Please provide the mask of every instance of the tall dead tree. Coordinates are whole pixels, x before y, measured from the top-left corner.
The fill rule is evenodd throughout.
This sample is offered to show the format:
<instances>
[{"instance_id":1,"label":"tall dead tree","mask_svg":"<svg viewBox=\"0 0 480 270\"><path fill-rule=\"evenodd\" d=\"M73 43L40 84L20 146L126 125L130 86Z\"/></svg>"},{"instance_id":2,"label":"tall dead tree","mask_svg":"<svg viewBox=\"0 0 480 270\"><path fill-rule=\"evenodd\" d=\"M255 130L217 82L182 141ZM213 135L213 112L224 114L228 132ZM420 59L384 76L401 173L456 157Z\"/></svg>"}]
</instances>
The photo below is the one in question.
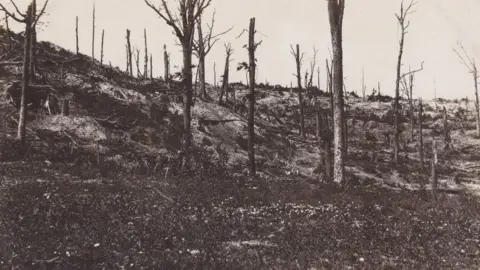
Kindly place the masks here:
<instances>
[{"instance_id":1,"label":"tall dead tree","mask_svg":"<svg viewBox=\"0 0 480 270\"><path fill-rule=\"evenodd\" d=\"M326 84L327 82L327 87L326 92L327 90L330 95L330 111L332 118L333 116L334 105L333 88L333 81L332 70L329 66L329 63L327 58L326 60L326 65L327 77Z\"/></svg>"},{"instance_id":2,"label":"tall dead tree","mask_svg":"<svg viewBox=\"0 0 480 270\"><path fill-rule=\"evenodd\" d=\"M180 0L176 1L178 4L179 16L172 15L171 9L168 6L166 0L161 0L161 4L160 7L156 7L147 0L144 2L161 17L166 23L168 25L172 27L182 47L183 59L182 78L184 111L183 115L184 119L183 127L184 135L184 139L183 137L185 158L183 164L189 166L189 156L191 141L191 117L192 95L192 55L195 26L196 22L206 8L211 4L211 0Z\"/></svg>"},{"instance_id":3,"label":"tall dead tree","mask_svg":"<svg viewBox=\"0 0 480 270\"><path fill-rule=\"evenodd\" d=\"M320 66L318 66L317 69L317 80L318 90L322 89L319 87L321 87L320 82Z\"/></svg>"},{"instance_id":4,"label":"tall dead tree","mask_svg":"<svg viewBox=\"0 0 480 270\"><path fill-rule=\"evenodd\" d=\"M333 93L334 99L333 128L334 148L333 152L334 156L334 183L341 184L345 183L345 160L344 123L344 108L343 85L343 59L342 36L343 19L345 4L345 0L328 0L328 8L333 56L332 62L333 76Z\"/></svg>"},{"instance_id":5,"label":"tall dead tree","mask_svg":"<svg viewBox=\"0 0 480 270\"><path fill-rule=\"evenodd\" d=\"M153 58L151 53L150 56L150 79L153 80Z\"/></svg>"},{"instance_id":6,"label":"tall dead tree","mask_svg":"<svg viewBox=\"0 0 480 270\"><path fill-rule=\"evenodd\" d=\"M443 108L443 122L444 140L445 145L444 149L446 150L449 149L451 141L450 136L450 130L448 124L448 120L447 111L444 105Z\"/></svg>"},{"instance_id":7,"label":"tall dead tree","mask_svg":"<svg viewBox=\"0 0 480 270\"><path fill-rule=\"evenodd\" d=\"M403 77L402 81L402 85L403 91L407 98L409 104L410 118L410 130L411 140L414 141L414 121L413 94L414 72L409 75ZM411 67L410 70L411 72Z\"/></svg>"},{"instance_id":8,"label":"tall dead tree","mask_svg":"<svg viewBox=\"0 0 480 270\"><path fill-rule=\"evenodd\" d=\"M95 63L95 3L94 1L93 10L92 28L92 65L96 64Z\"/></svg>"},{"instance_id":9,"label":"tall dead tree","mask_svg":"<svg viewBox=\"0 0 480 270\"><path fill-rule=\"evenodd\" d=\"M167 83L169 83L170 73L170 58L167 49L166 45L164 43L164 81Z\"/></svg>"},{"instance_id":10,"label":"tall dead tree","mask_svg":"<svg viewBox=\"0 0 480 270\"><path fill-rule=\"evenodd\" d=\"M231 44L225 44L226 57L225 64L224 73L222 77L222 85L219 99L219 103L220 105L223 101L223 95L226 94L226 101L228 104L228 95L229 75L229 70L230 62L232 61L231 56L233 52L232 47L231 49Z\"/></svg>"},{"instance_id":11,"label":"tall dead tree","mask_svg":"<svg viewBox=\"0 0 480 270\"><path fill-rule=\"evenodd\" d=\"M198 38L194 42L194 53L198 60L198 66L200 89L200 97L207 99L206 86L206 81L205 79L206 71L205 67L206 63L206 56L208 55L220 36L225 34L229 32L232 28L225 31L217 34L213 34L213 31L215 23L215 11L212 16L211 24L207 25L208 29L207 33L203 33L202 18L201 14L198 19L197 26L197 30Z\"/></svg>"},{"instance_id":12,"label":"tall dead tree","mask_svg":"<svg viewBox=\"0 0 480 270\"><path fill-rule=\"evenodd\" d=\"M7 10L4 5L0 3L0 10L2 10L10 17L16 21L25 25L24 54L23 63L22 84L22 88L20 100L20 107L18 124L18 128L17 139L23 144L25 143L26 125L26 92L29 87L30 79L30 68L32 37L32 29L34 29L40 18L44 13L49 0L46 0L44 5L39 14L33 12L33 3L28 5L26 13L20 12L14 1L11 1L16 11L20 17L17 17L14 12Z\"/></svg>"},{"instance_id":13,"label":"tall dead tree","mask_svg":"<svg viewBox=\"0 0 480 270\"><path fill-rule=\"evenodd\" d=\"M423 69L423 61L421 67L421 68L417 70L412 71L409 67L409 72L404 74L401 76L401 80L403 92L407 97L409 103L410 119L411 136L411 140L414 141L414 130L415 126L414 115L413 93L413 91L415 74Z\"/></svg>"},{"instance_id":14,"label":"tall dead tree","mask_svg":"<svg viewBox=\"0 0 480 270\"><path fill-rule=\"evenodd\" d=\"M300 113L300 133L301 135L304 140L306 139L305 126L303 100L302 90L301 75L301 67L304 55L304 53L300 54L300 49L298 43L296 46L296 50L294 49L292 45L291 46L291 54L294 56L296 64L296 74L293 75L297 78L298 92L299 107ZM308 74L306 74L305 79L306 81L308 76Z\"/></svg>"},{"instance_id":15,"label":"tall dead tree","mask_svg":"<svg viewBox=\"0 0 480 270\"><path fill-rule=\"evenodd\" d=\"M76 54L78 57L79 53L79 42L78 27L78 16L76 16L76 26L75 30L76 34Z\"/></svg>"},{"instance_id":16,"label":"tall dead tree","mask_svg":"<svg viewBox=\"0 0 480 270\"><path fill-rule=\"evenodd\" d=\"M435 112L438 112L437 95L436 88L436 81L434 78L434 98Z\"/></svg>"},{"instance_id":17,"label":"tall dead tree","mask_svg":"<svg viewBox=\"0 0 480 270\"><path fill-rule=\"evenodd\" d=\"M435 138L432 138L432 150L431 169L431 182L432 192L434 192L437 188L438 183L437 168L437 155L436 142Z\"/></svg>"},{"instance_id":18,"label":"tall dead tree","mask_svg":"<svg viewBox=\"0 0 480 270\"><path fill-rule=\"evenodd\" d=\"M401 34L399 44L399 52L397 61L396 74L395 94L394 107L394 123L393 123L395 131L394 138L394 160L397 165L399 161L399 152L400 124L399 126L400 108L399 104L400 96L401 68L405 36L410 25L410 21L406 21L407 16L413 12L411 10L416 3L412 0L409 5L404 9L404 2L402 1L399 14L395 14L401 29Z\"/></svg>"},{"instance_id":19,"label":"tall dead tree","mask_svg":"<svg viewBox=\"0 0 480 270\"><path fill-rule=\"evenodd\" d=\"M125 43L126 59L126 71L127 75L130 74L129 69L129 52L128 47Z\"/></svg>"},{"instance_id":20,"label":"tall dead tree","mask_svg":"<svg viewBox=\"0 0 480 270\"><path fill-rule=\"evenodd\" d=\"M144 65L144 78L145 80L148 79L148 60L149 60L148 56L148 52L147 37L146 29L144 27L144 36L145 48Z\"/></svg>"},{"instance_id":21,"label":"tall dead tree","mask_svg":"<svg viewBox=\"0 0 480 270\"><path fill-rule=\"evenodd\" d=\"M332 129L333 125L332 121L329 121L329 110L324 111L319 108L320 112L319 113L322 120L322 126L320 135L323 152L324 171L325 177L328 182L332 181L333 173L333 165L332 150L333 134Z\"/></svg>"},{"instance_id":22,"label":"tall dead tree","mask_svg":"<svg viewBox=\"0 0 480 270\"><path fill-rule=\"evenodd\" d=\"M381 86L380 83L381 82L377 82L378 96L379 98L381 95L381 87L379 86ZM380 99L377 101L380 102Z\"/></svg>"},{"instance_id":23,"label":"tall dead tree","mask_svg":"<svg viewBox=\"0 0 480 270\"><path fill-rule=\"evenodd\" d=\"M420 145L419 149L420 163L422 171L423 172L425 172L424 158L424 154L423 135L423 106L422 99L420 99L419 102L418 126L419 126L419 141Z\"/></svg>"},{"instance_id":24,"label":"tall dead tree","mask_svg":"<svg viewBox=\"0 0 480 270\"><path fill-rule=\"evenodd\" d=\"M133 70L132 53L132 49L131 45L130 38L131 31L128 29L126 30L127 48L127 56L128 60L130 76L133 77Z\"/></svg>"},{"instance_id":25,"label":"tall dead tree","mask_svg":"<svg viewBox=\"0 0 480 270\"><path fill-rule=\"evenodd\" d=\"M362 94L363 100L365 103L366 99L366 86L364 80L364 68L362 64Z\"/></svg>"},{"instance_id":26,"label":"tall dead tree","mask_svg":"<svg viewBox=\"0 0 480 270\"><path fill-rule=\"evenodd\" d=\"M253 177L256 175L255 154L255 139L254 124L255 102L255 80L256 76L255 75L257 68L255 55L255 51L262 42L255 42L255 35L257 32L255 29L255 19L254 17L250 19L249 28L248 30L243 30L241 34L236 38L239 38L243 33L248 31L248 44L244 46L248 51L248 56L249 60L248 63L244 62L238 64L237 70L247 70L247 77L250 81L249 86L249 92L247 96L249 101L248 112L248 148L249 168L250 176Z\"/></svg>"},{"instance_id":27,"label":"tall dead tree","mask_svg":"<svg viewBox=\"0 0 480 270\"><path fill-rule=\"evenodd\" d=\"M11 51L12 49L12 41L11 34L10 30L8 17L9 17L7 13L5 11L5 16L6 32L6 37L8 45L8 50Z\"/></svg>"},{"instance_id":28,"label":"tall dead tree","mask_svg":"<svg viewBox=\"0 0 480 270\"><path fill-rule=\"evenodd\" d=\"M36 54L37 40L36 23L32 25L31 33L31 37L30 56L30 68L31 82L34 83L36 79L36 65L37 61L36 60ZM36 14L37 10L36 4L36 0L32 0L32 14Z\"/></svg>"},{"instance_id":29,"label":"tall dead tree","mask_svg":"<svg viewBox=\"0 0 480 270\"><path fill-rule=\"evenodd\" d=\"M479 103L478 86L478 81L479 75L476 64L475 60L469 56L466 52L465 48L463 47L462 43L458 42L457 43L459 47L462 51L464 55L463 57L461 54L457 51L459 50L454 49L454 51L471 74L472 74L474 83L475 94L476 124L476 133L477 137L480 137L480 107Z\"/></svg>"},{"instance_id":30,"label":"tall dead tree","mask_svg":"<svg viewBox=\"0 0 480 270\"><path fill-rule=\"evenodd\" d=\"M106 30L102 29L101 44L101 52L100 65L103 65L104 51L104 31Z\"/></svg>"},{"instance_id":31,"label":"tall dead tree","mask_svg":"<svg viewBox=\"0 0 480 270\"><path fill-rule=\"evenodd\" d=\"M257 48L261 43L261 41L257 43L255 41L255 18L251 18L249 28L249 41L248 45L249 59L249 77L250 81L249 88L248 128L248 154L250 166L250 174L253 178L256 174L255 157L255 151L254 147L255 143L254 122L255 102L255 79L256 63L255 52Z\"/></svg>"},{"instance_id":32,"label":"tall dead tree","mask_svg":"<svg viewBox=\"0 0 480 270\"><path fill-rule=\"evenodd\" d=\"M313 57L310 63L310 78L307 86L305 87L309 88L313 87L313 77L315 72L316 60L318 51L319 50L314 47L313 48ZM318 75L319 77L319 74Z\"/></svg>"},{"instance_id":33,"label":"tall dead tree","mask_svg":"<svg viewBox=\"0 0 480 270\"><path fill-rule=\"evenodd\" d=\"M140 69L140 51L137 47L136 52L136 54L134 55L136 63L137 73L137 78L141 78L142 76Z\"/></svg>"}]
</instances>

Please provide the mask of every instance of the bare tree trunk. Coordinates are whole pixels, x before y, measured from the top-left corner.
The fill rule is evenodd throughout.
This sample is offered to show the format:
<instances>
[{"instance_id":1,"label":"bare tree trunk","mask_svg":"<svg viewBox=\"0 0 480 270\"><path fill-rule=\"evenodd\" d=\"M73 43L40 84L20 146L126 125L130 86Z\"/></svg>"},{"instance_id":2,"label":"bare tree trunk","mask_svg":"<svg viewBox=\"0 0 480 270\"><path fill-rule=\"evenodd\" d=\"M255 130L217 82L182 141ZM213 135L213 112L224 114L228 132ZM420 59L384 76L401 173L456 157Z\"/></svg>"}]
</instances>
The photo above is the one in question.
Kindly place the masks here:
<instances>
[{"instance_id":1,"label":"bare tree trunk","mask_svg":"<svg viewBox=\"0 0 480 270\"><path fill-rule=\"evenodd\" d=\"M435 108L435 112L438 112L437 98L436 89L436 81L434 78L434 100ZM476 86L476 83L475 84Z\"/></svg>"},{"instance_id":2,"label":"bare tree trunk","mask_svg":"<svg viewBox=\"0 0 480 270\"><path fill-rule=\"evenodd\" d=\"M379 99L378 98L378 102L380 102L381 92L380 82L377 82L378 94L379 95L377 95Z\"/></svg>"},{"instance_id":3,"label":"bare tree trunk","mask_svg":"<svg viewBox=\"0 0 480 270\"><path fill-rule=\"evenodd\" d=\"M132 53L132 49L130 41L130 33L131 33L129 29L126 30L127 34L127 40L128 60L129 66L130 76L133 77L133 68Z\"/></svg>"},{"instance_id":4,"label":"bare tree trunk","mask_svg":"<svg viewBox=\"0 0 480 270\"><path fill-rule=\"evenodd\" d=\"M8 44L9 51L13 50L12 49L12 41L10 29L9 26L8 15L5 11L5 15L6 31L6 36Z\"/></svg>"},{"instance_id":5,"label":"bare tree trunk","mask_svg":"<svg viewBox=\"0 0 480 270\"><path fill-rule=\"evenodd\" d=\"M25 144L26 126L26 93L29 87L30 69L30 52L31 40L32 36L31 34L33 17L32 4L28 5L27 13L25 19L25 29L24 52L23 66L22 83L21 102L20 106L18 130L17 139L23 144Z\"/></svg>"},{"instance_id":6,"label":"bare tree trunk","mask_svg":"<svg viewBox=\"0 0 480 270\"><path fill-rule=\"evenodd\" d=\"M206 92L205 71L205 56L206 56L204 40L202 26L201 16L200 16L197 23L198 39L198 49L199 47L198 54L199 58L198 67L199 76L200 90L200 95L201 97L206 99Z\"/></svg>"},{"instance_id":7,"label":"bare tree trunk","mask_svg":"<svg viewBox=\"0 0 480 270\"><path fill-rule=\"evenodd\" d=\"M411 138L412 142L413 142L415 138L414 134L415 128L415 117L414 112L413 95L413 81L410 86L410 97L409 101L410 107L409 105L410 112L410 116L411 134Z\"/></svg>"},{"instance_id":8,"label":"bare tree trunk","mask_svg":"<svg viewBox=\"0 0 480 270\"><path fill-rule=\"evenodd\" d=\"M331 129L331 121L329 121L329 114L327 111L323 112L320 111L320 119L324 119L323 124L323 130L320 134L323 148L324 156L324 169L325 178L327 182L331 182L333 177L333 157L332 149L333 133Z\"/></svg>"},{"instance_id":9,"label":"bare tree trunk","mask_svg":"<svg viewBox=\"0 0 480 270\"><path fill-rule=\"evenodd\" d=\"M330 182L332 181L333 176L334 172L333 171L333 167L334 167L332 163L333 159L332 146L332 140L326 140L328 141L324 141L325 162L325 176L327 181Z\"/></svg>"},{"instance_id":10,"label":"bare tree trunk","mask_svg":"<svg viewBox=\"0 0 480 270\"><path fill-rule=\"evenodd\" d=\"M425 172L424 157L423 135L423 106L422 101L420 98L419 105L419 114L418 118L419 124L418 122L419 130L419 134L420 148L419 150L420 160L422 172Z\"/></svg>"},{"instance_id":11,"label":"bare tree trunk","mask_svg":"<svg viewBox=\"0 0 480 270\"><path fill-rule=\"evenodd\" d=\"M199 58L198 66L199 80L200 91L199 96L205 99L207 98L206 87L206 82L205 75L206 77L205 66L205 56L203 53Z\"/></svg>"},{"instance_id":12,"label":"bare tree trunk","mask_svg":"<svg viewBox=\"0 0 480 270\"><path fill-rule=\"evenodd\" d=\"M431 179L432 191L435 191L437 188L438 183L437 170L437 156L436 143L435 139L432 139L432 151L431 170Z\"/></svg>"},{"instance_id":13,"label":"bare tree trunk","mask_svg":"<svg viewBox=\"0 0 480 270\"><path fill-rule=\"evenodd\" d=\"M31 36L32 34L30 52L31 56L30 63L30 71L31 81L33 84L36 80L36 52L37 36L35 26L32 26L32 29Z\"/></svg>"},{"instance_id":14,"label":"bare tree trunk","mask_svg":"<svg viewBox=\"0 0 480 270\"><path fill-rule=\"evenodd\" d=\"M348 126L348 122L346 118L344 118L344 131L343 129L344 135L344 158L346 159L348 156Z\"/></svg>"},{"instance_id":15,"label":"bare tree trunk","mask_svg":"<svg viewBox=\"0 0 480 270\"><path fill-rule=\"evenodd\" d=\"M320 64L317 68L317 79L318 91L320 91L320 86L321 88L320 83Z\"/></svg>"},{"instance_id":16,"label":"bare tree trunk","mask_svg":"<svg viewBox=\"0 0 480 270\"><path fill-rule=\"evenodd\" d=\"M400 114L399 111L399 96L400 78L403 50L405 33L402 31L401 37L398 57L397 62L396 77L397 75L395 89L394 113L394 127L395 131L394 138L394 161L397 165L399 162L399 136L400 132L399 119Z\"/></svg>"},{"instance_id":17,"label":"bare tree trunk","mask_svg":"<svg viewBox=\"0 0 480 270\"><path fill-rule=\"evenodd\" d=\"M184 105L183 122L184 133L183 140L184 145L185 160L184 164L189 165L190 152L191 144L191 118L192 96L192 68L192 48L186 44L182 44L183 50L183 67L182 71L183 85L184 86L183 93L184 93L183 98Z\"/></svg>"},{"instance_id":18,"label":"bare tree trunk","mask_svg":"<svg viewBox=\"0 0 480 270\"><path fill-rule=\"evenodd\" d=\"M144 36L145 48L144 65L144 79L147 80L148 78L148 60L149 60L148 56L148 52L147 37L146 29L144 27Z\"/></svg>"},{"instance_id":19,"label":"bare tree trunk","mask_svg":"<svg viewBox=\"0 0 480 270\"><path fill-rule=\"evenodd\" d=\"M36 27L34 23L33 22L31 28L31 32L32 38L31 36L30 56L30 76L31 76L30 80L33 84L34 83L36 78L36 50L37 38ZM35 18L37 11L36 4L36 0L32 0L32 19Z\"/></svg>"},{"instance_id":20,"label":"bare tree trunk","mask_svg":"<svg viewBox=\"0 0 480 270\"><path fill-rule=\"evenodd\" d=\"M76 54L78 57L79 53L79 43L78 28L78 16L76 16Z\"/></svg>"},{"instance_id":21,"label":"bare tree trunk","mask_svg":"<svg viewBox=\"0 0 480 270\"><path fill-rule=\"evenodd\" d=\"M135 56L137 71L137 78L141 78L142 76L140 69L140 61L139 63L140 50L138 49L136 49L136 58Z\"/></svg>"},{"instance_id":22,"label":"bare tree trunk","mask_svg":"<svg viewBox=\"0 0 480 270\"><path fill-rule=\"evenodd\" d=\"M326 61L327 75L327 85L328 91L330 95L330 103L331 115L333 116L334 107L334 103L333 86L333 82L332 71L329 66L328 62L328 58Z\"/></svg>"},{"instance_id":23,"label":"bare tree trunk","mask_svg":"<svg viewBox=\"0 0 480 270\"><path fill-rule=\"evenodd\" d=\"M129 46L125 45L126 51L126 73L129 74L130 74L129 69L129 52L128 47Z\"/></svg>"},{"instance_id":24,"label":"bare tree trunk","mask_svg":"<svg viewBox=\"0 0 480 270\"><path fill-rule=\"evenodd\" d=\"M320 106L318 106L316 116L316 137L319 138L320 138L322 130L322 125L321 110Z\"/></svg>"},{"instance_id":25,"label":"bare tree trunk","mask_svg":"<svg viewBox=\"0 0 480 270\"><path fill-rule=\"evenodd\" d=\"M195 77L194 87L193 100L192 105L193 107L195 103L198 96L197 91L199 79L199 70L197 67Z\"/></svg>"},{"instance_id":26,"label":"bare tree trunk","mask_svg":"<svg viewBox=\"0 0 480 270\"><path fill-rule=\"evenodd\" d=\"M101 54L100 65L103 65L104 49L104 29L102 29L101 47Z\"/></svg>"},{"instance_id":27,"label":"bare tree trunk","mask_svg":"<svg viewBox=\"0 0 480 270\"><path fill-rule=\"evenodd\" d=\"M474 76L475 90L475 94L476 102L475 100L476 118L476 133L477 137L480 137L480 107L479 102L478 87L478 83L477 81L478 77L478 73L477 68L475 62L473 62L473 67L474 71L473 72Z\"/></svg>"},{"instance_id":28,"label":"bare tree trunk","mask_svg":"<svg viewBox=\"0 0 480 270\"><path fill-rule=\"evenodd\" d=\"M448 149L450 146L450 138L448 122L447 111L444 105L443 108L443 122L444 134L444 138L445 148L443 149Z\"/></svg>"},{"instance_id":29,"label":"bare tree trunk","mask_svg":"<svg viewBox=\"0 0 480 270\"><path fill-rule=\"evenodd\" d=\"M366 100L366 87L364 81L364 68L362 64L362 90L363 102L367 101Z\"/></svg>"},{"instance_id":30,"label":"bare tree trunk","mask_svg":"<svg viewBox=\"0 0 480 270\"><path fill-rule=\"evenodd\" d=\"M255 157L255 143L254 122L255 100L255 75L256 67L255 56L255 52L256 46L254 37L255 35L255 18L251 18L249 28L249 42L248 46L249 56L249 79L250 77L249 91L248 132L248 153L250 169L250 174L253 178L256 174Z\"/></svg>"},{"instance_id":31,"label":"bare tree trunk","mask_svg":"<svg viewBox=\"0 0 480 270\"><path fill-rule=\"evenodd\" d=\"M95 3L94 1L93 12L92 29L92 65L96 64L95 63L95 54L94 56L95 48Z\"/></svg>"},{"instance_id":32,"label":"bare tree trunk","mask_svg":"<svg viewBox=\"0 0 480 270\"><path fill-rule=\"evenodd\" d=\"M331 33L333 57L333 61L332 65L333 71L333 83L334 105L333 123L334 131L334 182L338 184L343 184L345 181L345 170L344 166L345 154L344 129L344 109L343 86L343 59L342 36L342 27L344 8L344 0L328 0L328 9Z\"/></svg>"},{"instance_id":33,"label":"bare tree trunk","mask_svg":"<svg viewBox=\"0 0 480 270\"><path fill-rule=\"evenodd\" d=\"M296 51L294 51L292 46L292 53L295 58L297 75L296 73L298 89L298 95L300 114L300 134L304 140L306 139L305 128L304 112L303 101L302 91L301 76L301 62L303 57L300 53L299 45L297 43L296 47ZM308 78L307 74L306 73L305 80L306 82Z\"/></svg>"},{"instance_id":34,"label":"bare tree trunk","mask_svg":"<svg viewBox=\"0 0 480 270\"><path fill-rule=\"evenodd\" d=\"M222 103L222 101L224 93L226 94L226 100L228 103L228 95L229 75L229 68L231 52L231 48L230 46L226 46L226 57L224 70L222 86L220 94L219 103Z\"/></svg>"},{"instance_id":35,"label":"bare tree trunk","mask_svg":"<svg viewBox=\"0 0 480 270\"><path fill-rule=\"evenodd\" d=\"M166 46L164 43L164 81L167 83L169 83L170 79L169 80L170 74L170 69L169 71L170 63L169 57Z\"/></svg>"},{"instance_id":36,"label":"bare tree trunk","mask_svg":"<svg viewBox=\"0 0 480 270\"><path fill-rule=\"evenodd\" d=\"M150 79L153 80L153 58L151 53L150 56Z\"/></svg>"},{"instance_id":37,"label":"bare tree trunk","mask_svg":"<svg viewBox=\"0 0 480 270\"><path fill-rule=\"evenodd\" d=\"M346 87L346 85L344 80L343 78L343 83L344 97L345 100L348 100L348 93Z\"/></svg>"}]
</instances>

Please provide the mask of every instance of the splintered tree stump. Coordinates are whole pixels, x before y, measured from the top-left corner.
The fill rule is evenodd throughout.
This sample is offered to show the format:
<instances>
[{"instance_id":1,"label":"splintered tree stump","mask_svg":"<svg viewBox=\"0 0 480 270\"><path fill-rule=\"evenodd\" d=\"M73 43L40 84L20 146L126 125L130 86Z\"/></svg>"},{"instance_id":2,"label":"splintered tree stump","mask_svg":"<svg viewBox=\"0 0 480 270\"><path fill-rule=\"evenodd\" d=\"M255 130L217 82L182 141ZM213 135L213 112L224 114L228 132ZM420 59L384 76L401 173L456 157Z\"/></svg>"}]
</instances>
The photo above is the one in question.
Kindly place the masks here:
<instances>
[{"instance_id":1,"label":"splintered tree stump","mask_svg":"<svg viewBox=\"0 0 480 270\"><path fill-rule=\"evenodd\" d=\"M61 110L62 115L67 116L69 115L69 101L66 99L64 99L62 105L62 112Z\"/></svg>"}]
</instances>

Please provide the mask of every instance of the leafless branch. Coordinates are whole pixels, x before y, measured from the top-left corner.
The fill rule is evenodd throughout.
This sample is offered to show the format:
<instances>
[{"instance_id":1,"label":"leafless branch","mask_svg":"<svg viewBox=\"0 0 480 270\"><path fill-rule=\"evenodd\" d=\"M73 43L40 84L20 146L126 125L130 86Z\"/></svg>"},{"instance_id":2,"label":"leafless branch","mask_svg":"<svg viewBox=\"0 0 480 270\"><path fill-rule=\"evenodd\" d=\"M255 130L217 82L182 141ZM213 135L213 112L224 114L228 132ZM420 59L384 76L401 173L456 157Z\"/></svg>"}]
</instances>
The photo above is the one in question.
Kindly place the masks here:
<instances>
[{"instance_id":1,"label":"leafless branch","mask_svg":"<svg viewBox=\"0 0 480 270\"><path fill-rule=\"evenodd\" d=\"M144 0L147 5L148 6L153 10L164 20L166 24L170 26L174 29L175 33L179 38L183 38L184 34L180 29L179 27L180 23L178 19L174 19L167 5L165 0L162 0L162 4L165 14L162 13L162 7L156 7L151 3L147 0Z\"/></svg>"},{"instance_id":2,"label":"leafless branch","mask_svg":"<svg viewBox=\"0 0 480 270\"><path fill-rule=\"evenodd\" d=\"M412 99L411 90L413 89L414 77L415 73L409 73L408 75L408 79L407 81L407 76L403 76L401 79L401 81L403 93L405 93L408 99L410 100ZM412 70L410 69L409 69L410 71Z\"/></svg>"},{"instance_id":3,"label":"leafless branch","mask_svg":"<svg viewBox=\"0 0 480 270\"><path fill-rule=\"evenodd\" d=\"M24 23L26 22L24 14L21 14L20 12L20 16L24 17L21 19L15 16L15 13L12 13L6 9L4 5L0 3L0 10L4 11L7 15L16 21L20 23ZM16 7L15 5L16 9L19 9Z\"/></svg>"},{"instance_id":4,"label":"leafless branch","mask_svg":"<svg viewBox=\"0 0 480 270\"><path fill-rule=\"evenodd\" d=\"M17 13L21 16L25 18L27 15L21 12L20 11L18 7L13 0L10 0L11 3L14 7Z\"/></svg>"},{"instance_id":5,"label":"leafless branch","mask_svg":"<svg viewBox=\"0 0 480 270\"><path fill-rule=\"evenodd\" d=\"M303 53L300 55L298 55L296 49L292 46L294 45L290 45L291 50L290 52L297 62L298 59L298 64L300 68L301 68L303 61L303 60L305 53ZM295 77L301 76L301 74L294 74Z\"/></svg>"},{"instance_id":6,"label":"leafless branch","mask_svg":"<svg viewBox=\"0 0 480 270\"><path fill-rule=\"evenodd\" d=\"M249 32L248 31L247 29L243 29L241 33L236 37L236 39L240 38L245 32Z\"/></svg>"},{"instance_id":7,"label":"leafless branch","mask_svg":"<svg viewBox=\"0 0 480 270\"><path fill-rule=\"evenodd\" d=\"M405 34L406 33L408 32L406 31L410 25L410 21L407 21L406 26L405 24L405 20L407 16L413 13L412 9L417 3L416 1L412 0L407 7L408 8L404 8L404 1L402 0L400 11L400 15L396 13L395 15L399 23L402 28L402 30Z\"/></svg>"},{"instance_id":8,"label":"leafless branch","mask_svg":"<svg viewBox=\"0 0 480 270\"><path fill-rule=\"evenodd\" d=\"M313 76L316 64L316 60L318 51L319 50L315 48L315 45L313 48L313 58L310 64L310 69L311 71L309 83L310 87L313 83Z\"/></svg>"},{"instance_id":9,"label":"leafless branch","mask_svg":"<svg viewBox=\"0 0 480 270\"><path fill-rule=\"evenodd\" d=\"M45 12L46 7L49 1L50 0L46 0L39 14L37 15L36 16L34 20L33 26L35 27L37 23L42 16Z\"/></svg>"},{"instance_id":10,"label":"leafless branch","mask_svg":"<svg viewBox=\"0 0 480 270\"><path fill-rule=\"evenodd\" d=\"M412 74L414 74L424 69L423 68L424 61L421 62L421 67L419 69L411 71L408 72L403 74L400 78L401 80L406 76Z\"/></svg>"},{"instance_id":11,"label":"leafless branch","mask_svg":"<svg viewBox=\"0 0 480 270\"><path fill-rule=\"evenodd\" d=\"M257 47L262 44L263 40L260 41L254 44L254 49L256 50Z\"/></svg>"},{"instance_id":12,"label":"leafless branch","mask_svg":"<svg viewBox=\"0 0 480 270\"><path fill-rule=\"evenodd\" d=\"M193 5L195 5L195 1L196 2L199 1L198 4L198 6L196 14L194 14L193 19L193 21L196 21L206 8L211 5L212 0L191 0L194 2ZM164 1L166 0L161 0Z\"/></svg>"},{"instance_id":13,"label":"leafless branch","mask_svg":"<svg viewBox=\"0 0 480 270\"><path fill-rule=\"evenodd\" d=\"M461 54L457 51L459 50L453 49L453 50L457 55L460 59L461 61L469 71L469 72L473 73L475 64L472 58L467 54L465 49L462 43L458 41L457 44L462 51L464 55L463 57ZM468 64L465 58L467 59L469 63Z\"/></svg>"},{"instance_id":14,"label":"leafless branch","mask_svg":"<svg viewBox=\"0 0 480 270\"><path fill-rule=\"evenodd\" d=\"M205 37L203 39L204 48L203 49L204 55L208 54L219 39L219 37L227 33L233 29L233 26L230 28L222 32L213 35L213 31L215 23L215 16L216 12L215 10L212 16L211 24L207 24L207 26L209 30ZM198 58L200 52L202 48L199 48L200 43L198 40L194 42L194 50L196 51L196 55ZM197 23L201 24L201 17L202 16L198 17Z\"/></svg>"}]
</instances>

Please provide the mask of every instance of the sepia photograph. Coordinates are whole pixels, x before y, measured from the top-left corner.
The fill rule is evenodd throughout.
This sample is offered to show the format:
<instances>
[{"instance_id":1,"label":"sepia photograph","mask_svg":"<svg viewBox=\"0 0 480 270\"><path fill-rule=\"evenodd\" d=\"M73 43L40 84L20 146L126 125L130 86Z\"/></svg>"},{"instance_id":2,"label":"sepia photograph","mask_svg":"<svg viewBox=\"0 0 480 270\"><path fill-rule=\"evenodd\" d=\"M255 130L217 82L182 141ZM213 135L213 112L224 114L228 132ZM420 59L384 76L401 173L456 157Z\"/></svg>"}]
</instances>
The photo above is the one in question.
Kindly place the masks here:
<instances>
[{"instance_id":1,"label":"sepia photograph","mask_svg":"<svg viewBox=\"0 0 480 270\"><path fill-rule=\"evenodd\" d=\"M480 75L476 63L480 60L479 1L475 0L113 0L0 0L0 269L121 269L292 269L480 269L480 105L478 89Z\"/></svg>"}]
</instances>

